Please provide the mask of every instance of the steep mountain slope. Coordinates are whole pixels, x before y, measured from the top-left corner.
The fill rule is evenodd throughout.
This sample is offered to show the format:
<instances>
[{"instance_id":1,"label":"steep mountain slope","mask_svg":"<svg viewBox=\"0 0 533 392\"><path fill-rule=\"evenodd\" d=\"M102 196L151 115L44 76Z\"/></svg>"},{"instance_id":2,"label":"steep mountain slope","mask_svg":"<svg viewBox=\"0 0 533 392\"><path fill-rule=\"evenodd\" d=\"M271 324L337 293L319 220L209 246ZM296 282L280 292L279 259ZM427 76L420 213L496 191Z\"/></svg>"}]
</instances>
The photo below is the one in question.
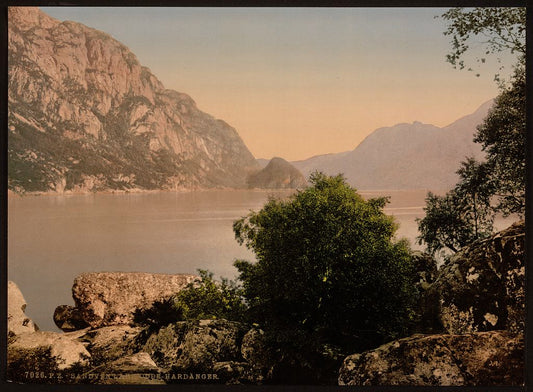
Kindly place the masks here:
<instances>
[{"instance_id":1,"label":"steep mountain slope","mask_svg":"<svg viewBox=\"0 0 533 392\"><path fill-rule=\"evenodd\" d=\"M280 189L285 188L301 188L306 186L306 181L302 173L287 161L278 157L276 157L271 159L269 163L261 170L249 176L247 182L249 187L254 188Z\"/></svg>"},{"instance_id":2,"label":"steep mountain slope","mask_svg":"<svg viewBox=\"0 0 533 392\"><path fill-rule=\"evenodd\" d=\"M476 126L482 122L492 104L491 101L482 105L473 113L458 120L443 128L417 122L410 124L398 124L392 127L379 128L369 135L352 151L334 154L316 156L303 161L291 162L306 176L315 169L330 174L344 173L349 183L360 189L444 189L452 187L457 181L458 177L455 173L461 161L470 155L482 160L484 155L479 144L472 142Z\"/></svg>"},{"instance_id":3,"label":"steep mountain slope","mask_svg":"<svg viewBox=\"0 0 533 392\"><path fill-rule=\"evenodd\" d=\"M200 111L188 95L166 89L149 69L140 65L135 55L126 47L106 34L74 22L59 22L34 7L10 7L8 18L8 72L8 125L9 131L8 154L9 188L18 191L96 191L110 189L154 189L226 186L242 188L249 173L258 170L259 166L235 130L226 123Z\"/></svg>"}]
</instances>

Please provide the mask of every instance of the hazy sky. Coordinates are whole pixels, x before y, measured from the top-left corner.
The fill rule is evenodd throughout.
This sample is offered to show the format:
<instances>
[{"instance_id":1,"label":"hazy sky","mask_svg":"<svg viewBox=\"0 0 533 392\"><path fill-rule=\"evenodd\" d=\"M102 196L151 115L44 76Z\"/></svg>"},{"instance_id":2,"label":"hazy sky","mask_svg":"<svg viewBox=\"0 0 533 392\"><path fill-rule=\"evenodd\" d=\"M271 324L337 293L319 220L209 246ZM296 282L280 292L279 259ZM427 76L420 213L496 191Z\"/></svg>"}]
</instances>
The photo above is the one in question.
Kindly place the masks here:
<instances>
[{"instance_id":1,"label":"hazy sky","mask_svg":"<svg viewBox=\"0 0 533 392\"><path fill-rule=\"evenodd\" d=\"M129 47L137 56L168 88L189 94L196 102L200 109L224 120L235 127L253 154L258 158L284 157L289 160L305 159L313 155L351 150L376 128L404 122L418 121L444 126L471 112L498 93L493 77L497 64L489 64L482 68L481 78L471 72L455 70L445 61L450 39L442 34L445 29L444 21L433 17L443 13L446 9L430 8L133 8L42 7L44 11L57 19L77 21L106 32Z\"/></svg>"}]
</instances>

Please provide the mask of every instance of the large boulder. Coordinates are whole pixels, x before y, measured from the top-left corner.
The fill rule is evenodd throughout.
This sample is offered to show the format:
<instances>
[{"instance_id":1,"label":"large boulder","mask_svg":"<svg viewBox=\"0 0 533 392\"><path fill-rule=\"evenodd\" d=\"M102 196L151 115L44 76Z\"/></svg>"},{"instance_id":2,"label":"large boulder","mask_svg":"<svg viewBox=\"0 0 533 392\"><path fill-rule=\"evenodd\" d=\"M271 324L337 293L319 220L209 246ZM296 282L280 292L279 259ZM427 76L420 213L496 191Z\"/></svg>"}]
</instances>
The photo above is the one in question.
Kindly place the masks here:
<instances>
[{"instance_id":1,"label":"large boulder","mask_svg":"<svg viewBox=\"0 0 533 392\"><path fill-rule=\"evenodd\" d=\"M76 278L73 285L72 293L76 306L76 318L80 317L84 322L94 328L106 326L128 324L132 322L135 311L148 309L157 301L164 301L183 289L198 277L194 275L178 274L161 274L132 272L128 273L120 272L101 272L99 273L84 273ZM72 321L72 325L77 324Z\"/></svg>"},{"instance_id":2,"label":"large boulder","mask_svg":"<svg viewBox=\"0 0 533 392\"><path fill-rule=\"evenodd\" d=\"M162 328L156 333L152 334L147 340L143 350L149 353L156 363L162 368L167 370L174 369L181 371L201 371L210 372L216 362L241 361L242 357L240 348L242 340L246 330L241 323L222 320L205 320L178 322Z\"/></svg>"},{"instance_id":3,"label":"large boulder","mask_svg":"<svg viewBox=\"0 0 533 392\"><path fill-rule=\"evenodd\" d=\"M483 241L478 241L462 249L449 259L439 271L438 277L432 287L440 306L440 320L448 333L455 334L494 330L508 330L518 332L525 330L525 226L523 220Z\"/></svg>"},{"instance_id":4,"label":"large boulder","mask_svg":"<svg viewBox=\"0 0 533 392\"><path fill-rule=\"evenodd\" d=\"M61 333L37 331L38 332L21 334L10 338L8 342L8 368L12 377L17 380L25 377L25 372L46 371L62 371L74 368L84 367L89 365L90 354L84 345L78 340L86 331L81 331L70 333Z\"/></svg>"},{"instance_id":5,"label":"large boulder","mask_svg":"<svg viewBox=\"0 0 533 392\"><path fill-rule=\"evenodd\" d=\"M142 332L142 328L123 325L118 326L109 326L87 331L80 339L86 346L91 355L91 365L98 366L102 364L111 362L138 352L141 348L137 342L137 339Z\"/></svg>"},{"instance_id":6,"label":"large boulder","mask_svg":"<svg viewBox=\"0 0 533 392\"><path fill-rule=\"evenodd\" d=\"M7 295L8 303L7 317L8 331L8 336L13 336L21 334L34 332L38 329L31 319L26 316L25 311L27 304L18 286L14 282L10 281L8 283L8 297Z\"/></svg>"},{"instance_id":7,"label":"large boulder","mask_svg":"<svg viewBox=\"0 0 533 392\"><path fill-rule=\"evenodd\" d=\"M249 330L241 323L220 319L218 320L203 320L178 322L162 328L157 332L150 335L146 341L143 350L149 354L160 368L172 374L203 374L206 378L194 379L199 382L233 384L250 383L259 384L271 379L274 363L265 343L264 335L262 331L258 329Z\"/></svg>"},{"instance_id":8,"label":"large boulder","mask_svg":"<svg viewBox=\"0 0 533 392\"><path fill-rule=\"evenodd\" d=\"M339 373L339 385L383 386L388 385L431 386L485 386L508 385L524 385L524 336L505 331L491 331L460 335L417 335L388 343L374 350L352 355L345 359Z\"/></svg>"}]
</instances>

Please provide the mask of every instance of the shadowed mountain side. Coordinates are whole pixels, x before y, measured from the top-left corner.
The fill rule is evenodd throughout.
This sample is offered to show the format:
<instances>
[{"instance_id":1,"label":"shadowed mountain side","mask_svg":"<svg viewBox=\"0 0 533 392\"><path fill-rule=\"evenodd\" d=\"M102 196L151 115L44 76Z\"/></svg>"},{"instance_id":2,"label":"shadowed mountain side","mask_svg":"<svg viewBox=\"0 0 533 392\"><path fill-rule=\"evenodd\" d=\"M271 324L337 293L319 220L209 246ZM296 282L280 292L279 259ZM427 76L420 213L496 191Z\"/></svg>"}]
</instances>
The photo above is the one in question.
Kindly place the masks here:
<instances>
[{"instance_id":1,"label":"shadowed mountain side","mask_svg":"<svg viewBox=\"0 0 533 392\"><path fill-rule=\"evenodd\" d=\"M53 19L35 7L10 7L9 12L8 72L9 188L20 192L31 191L80 192L127 189L187 189L201 187L245 187L247 175L260 167L235 130L227 124L199 110L192 98L185 94L166 89L148 68L141 66L136 57L127 47L106 34L78 23Z\"/></svg>"},{"instance_id":2,"label":"shadowed mountain side","mask_svg":"<svg viewBox=\"0 0 533 392\"><path fill-rule=\"evenodd\" d=\"M276 157L271 159L269 163L261 170L249 176L247 183L250 188L265 188L269 189L296 188L301 188L306 186L306 181L301 172L288 162L281 158Z\"/></svg>"},{"instance_id":3,"label":"shadowed mountain side","mask_svg":"<svg viewBox=\"0 0 533 392\"><path fill-rule=\"evenodd\" d=\"M492 100L480 106L475 112L462 118L443 128L417 122L410 124L405 123L377 129L364 139L354 150L336 154L319 155L302 161L291 162L306 175L316 170L332 175L343 172L349 183L359 189L444 189L453 186L459 178L455 173L461 161L468 156L473 156L477 159L483 159L484 155L479 144L473 142L476 126L482 122L492 104Z\"/></svg>"}]
</instances>

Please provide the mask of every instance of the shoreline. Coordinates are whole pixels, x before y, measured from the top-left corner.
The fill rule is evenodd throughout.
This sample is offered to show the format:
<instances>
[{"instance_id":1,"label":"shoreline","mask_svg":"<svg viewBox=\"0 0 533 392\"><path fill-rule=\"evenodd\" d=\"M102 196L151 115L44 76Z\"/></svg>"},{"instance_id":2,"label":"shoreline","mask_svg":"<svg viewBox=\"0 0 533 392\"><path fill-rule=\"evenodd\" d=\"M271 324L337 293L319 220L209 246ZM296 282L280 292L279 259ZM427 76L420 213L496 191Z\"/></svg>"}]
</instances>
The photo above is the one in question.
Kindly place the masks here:
<instances>
[{"instance_id":1,"label":"shoreline","mask_svg":"<svg viewBox=\"0 0 533 392\"><path fill-rule=\"evenodd\" d=\"M18 193L10 189L7 192L8 198L40 197L57 196L75 196L98 195L114 195L137 194L175 193L180 194L196 192L236 191L270 192L289 191L296 191L299 189L279 188L240 188L220 187L208 188L196 187L198 188L170 189L148 189L134 188L126 190L112 190L112 189L100 191L67 191L63 192L47 191L41 191Z\"/></svg>"},{"instance_id":2,"label":"shoreline","mask_svg":"<svg viewBox=\"0 0 533 392\"><path fill-rule=\"evenodd\" d=\"M82 190L60 192L52 191L38 191L18 193L10 189L7 190L8 198L13 198L59 196L72 196L95 195L113 195L136 194L176 193L181 194L185 193L200 192L231 191L277 192L284 191L291 191L296 192L300 188L242 188L220 187L214 187L210 188L204 187L197 187L193 188L171 189L151 189L133 188L125 190L115 190L111 189L99 191L80 191ZM379 194L389 192L431 192L439 194L446 191L440 190L433 191L426 188L410 188L408 189L357 189L357 192L362 195L367 194Z\"/></svg>"}]
</instances>

